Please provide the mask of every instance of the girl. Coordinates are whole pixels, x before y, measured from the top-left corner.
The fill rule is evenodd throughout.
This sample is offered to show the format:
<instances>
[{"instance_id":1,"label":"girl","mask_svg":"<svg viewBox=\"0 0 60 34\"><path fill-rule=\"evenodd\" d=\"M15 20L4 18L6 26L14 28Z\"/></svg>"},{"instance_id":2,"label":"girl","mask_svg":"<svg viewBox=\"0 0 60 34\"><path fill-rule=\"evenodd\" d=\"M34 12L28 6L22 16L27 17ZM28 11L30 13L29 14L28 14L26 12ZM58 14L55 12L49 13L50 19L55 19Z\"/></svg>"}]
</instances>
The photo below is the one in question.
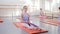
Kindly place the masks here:
<instances>
[{"instance_id":1,"label":"girl","mask_svg":"<svg viewBox=\"0 0 60 34\"><path fill-rule=\"evenodd\" d=\"M60 22L60 6L59 9L58 19ZM58 25L58 34L60 34L60 25Z\"/></svg>"},{"instance_id":2,"label":"girl","mask_svg":"<svg viewBox=\"0 0 60 34\"><path fill-rule=\"evenodd\" d=\"M22 22L29 25L29 27L34 28L35 28L35 29L39 27L31 23L30 22L30 16L27 12L28 8L27 6L24 6L22 10L22 15L21 13L22 21ZM33 26L34 27L32 27L32 26Z\"/></svg>"},{"instance_id":3,"label":"girl","mask_svg":"<svg viewBox=\"0 0 60 34\"><path fill-rule=\"evenodd\" d=\"M59 21L60 19L60 6L59 8L58 19Z\"/></svg>"},{"instance_id":4,"label":"girl","mask_svg":"<svg viewBox=\"0 0 60 34\"><path fill-rule=\"evenodd\" d=\"M44 22L44 18L45 18L42 8L40 8L40 22Z\"/></svg>"},{"instance_id":5,"label":"girl","mask_svg":"<svg viewBox=\"0 0 60 34\"><path fill-rule=\"evenodd\" d=\"M27 23L30 27L30 23L29 25L30 21L29 18L30 18L29 14L27 12L28 7L26 6L24 6L22 10L22 15L21 13L22 21L23 23Z\"/></svg>"}]
</instances>

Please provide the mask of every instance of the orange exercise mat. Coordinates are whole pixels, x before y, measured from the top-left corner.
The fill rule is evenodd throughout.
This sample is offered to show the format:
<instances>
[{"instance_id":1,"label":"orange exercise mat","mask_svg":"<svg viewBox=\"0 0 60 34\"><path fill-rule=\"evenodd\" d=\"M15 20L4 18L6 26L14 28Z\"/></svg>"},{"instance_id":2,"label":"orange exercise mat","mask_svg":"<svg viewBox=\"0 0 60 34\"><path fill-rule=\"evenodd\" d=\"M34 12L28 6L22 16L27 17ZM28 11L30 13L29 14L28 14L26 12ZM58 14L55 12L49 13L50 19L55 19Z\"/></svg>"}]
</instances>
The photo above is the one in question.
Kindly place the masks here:
<instances>
[{"instance_id":1,"label":"orange exercise mat","mask_svg":"<svg viewBox=\"0 0 60 34\"><path fill-rule=\"evenodd\" d=\"M0 17L0 23L4 22L3 21L2 17L1 19Z\"/></svg>"},{"instance_id":2,"label":"orange exercise mat","mask_svg":"<svg viewBox=\"0 0 60 34\"><path fill-rule=\"evenodd\" d=\"M31 34L38 33L42 33L49 32L47 30L43 29L39 30L41 29L30 29L24 26L23 27L23 23L17 22L14 23L15 26L24 30L28 33Z\"/></svg>"},{"instance_id":3,"label":"orange exercise mat","mask_svg":"<svg viewBox=\"0 0 60 34\"><path fill-rule=\"evenodd\" d=\"M55 25L60 25L60 21L58 20L50 19L46 19L47 21L48 22Z\"/></svg>"},{"instance_id":4,"label":"orange exercise mat","mask_svg":"<svg viewBox=\"0 0 60 34\"><path fill-rule=\"evenodd\" d=\"M60 21L58 20L50 19L49 20L47 16L38 16L38 18L43 19L45 19L47 21L43 23L45 23L57 26L58 25L60 25Z\"/></svg>"}]
</instances>

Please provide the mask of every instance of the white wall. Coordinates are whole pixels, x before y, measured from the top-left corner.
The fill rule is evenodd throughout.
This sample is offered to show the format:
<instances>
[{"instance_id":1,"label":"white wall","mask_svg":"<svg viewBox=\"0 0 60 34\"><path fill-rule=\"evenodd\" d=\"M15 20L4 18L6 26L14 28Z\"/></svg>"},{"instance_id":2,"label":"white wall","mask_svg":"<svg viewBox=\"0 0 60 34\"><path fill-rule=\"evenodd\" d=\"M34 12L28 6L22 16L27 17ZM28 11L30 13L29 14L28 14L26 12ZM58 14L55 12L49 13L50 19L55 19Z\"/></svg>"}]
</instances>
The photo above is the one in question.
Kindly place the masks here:
<instances>
[{"instance_id":1,"label":"white wall","mask_svg":"<svg viewBox=\"0 0 60 34\"><path fill-rule=\"evenodd\" d=\"M28 1L26 0L24 1L24 0L0 0L0 8L10 8L10 9L0 9L0 16L12 16L12 13L13 13L13 16L21 15L21 9L24 5L27 5L29 9L28 9L28 13L30 13L31 15L37 15L41 11L38 9L43 8L43 10L48 10L46 12L50 12L51 9L52 7L52 11L51 12L57 12L58 8L57 6L60 6L60 3L59 3L60 1L57 0L53 0L51 4L52 6L50 6L50 4L45 4L45 1L50 2L46 0L28 0ZM2 6L2 5L8 5L8 6ZM13 9L13 8L17 8L17 9ZM19 5L18 7L17 5ZM45 5L47 5L46 7ZM13 5L15 5L13 6ZM20 8L18 9L18 8ZM46 9L46 8L48 8ZM56 1L57 1L57 2ZM9 6L10 5L10 6ZM11 9L12 8L12 9ZM49 8L49 9L48 9Z\"/></svg>"},{"instance_id":2,"label":"white wall","mask_svg":"<svg viewBox=\"0 0 60 34\"><path fill-rule=\"evenodd\" d=\"M14 17L15 16L22 14L21 13L21 9L25 4L26 5L27 5L29 9L28 10L30 14L34 14L32 13L33 11L35 15L39 13L40 11L39 10L40 8L44 8L44 1L42 0L32 0L34 1L30 0L28 3L28 1L20 0L0 0L0 5L20 5L18 6L0 6L0 8L20 8L20 9L0 9L0 16L12 16L12 12ZM37 3L37 4L36 5L36 3Z\"/></svg>"}]
</instances>

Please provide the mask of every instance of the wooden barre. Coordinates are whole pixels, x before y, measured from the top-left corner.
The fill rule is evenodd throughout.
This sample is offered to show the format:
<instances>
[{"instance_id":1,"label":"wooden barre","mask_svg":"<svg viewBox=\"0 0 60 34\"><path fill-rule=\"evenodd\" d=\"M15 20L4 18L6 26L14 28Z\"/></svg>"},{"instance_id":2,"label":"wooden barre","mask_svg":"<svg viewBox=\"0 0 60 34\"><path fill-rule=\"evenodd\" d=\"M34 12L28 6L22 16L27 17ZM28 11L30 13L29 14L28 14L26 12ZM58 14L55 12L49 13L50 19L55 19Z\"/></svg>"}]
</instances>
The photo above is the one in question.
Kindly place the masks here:
<instances>
[{"instance_id":1,"label":"wooden barre","mask_svg":"<svg viewBox=\"0 0 60 34\"><path fill-rule=\"evenodd\" d=\"M0 10L14 10L19 9L21 8L0 8Z\"/></svg>"},{"instance_id":2,"label":"wooden barre","mask_svg":"<svg viewBox=\"0 0 60 34\"><path fill-rule=\"evenodd\" d=\"M20 5L18 5L14 4L16 5L12 4L13 5L5 4L0 4L0 6L16 6L15 8L0 8L0 10L12 10L19 9L21 8L17 8L17 6L22 6Z\"/></svg>"},{"instance_id":3,"label":"wooden barre","mask_svg":"<svg viewBox=\"0 0 60 34\"><path fill-rule=\"evenodd\" d=\"M0 4L0 6L22 6L20 5L14 4L8 5L10 4Z\"/></svg>"}]
</instances>

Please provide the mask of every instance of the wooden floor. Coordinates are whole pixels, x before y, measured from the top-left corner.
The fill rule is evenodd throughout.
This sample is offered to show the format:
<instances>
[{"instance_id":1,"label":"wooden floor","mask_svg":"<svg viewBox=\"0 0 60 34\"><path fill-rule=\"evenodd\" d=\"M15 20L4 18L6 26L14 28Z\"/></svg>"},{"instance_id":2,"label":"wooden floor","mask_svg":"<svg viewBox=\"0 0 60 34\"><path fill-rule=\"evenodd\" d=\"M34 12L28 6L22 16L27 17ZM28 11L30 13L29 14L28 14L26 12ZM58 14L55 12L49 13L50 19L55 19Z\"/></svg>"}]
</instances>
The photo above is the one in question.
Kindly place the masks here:
<instances>
[{"instance_id":1,"label":"wooden floor","mask_svg":"<svg viewBox=\"0 0 60 34\"><path fill-rule=\"evenodd\" d=\"M16 20L16 16L15 18L14 16L12 21L12 17L2 17L3 21L3 23L0 23L0 34L28 34L28 33L21 28L20 27L18 28L12 23L16 22L20 22ZM56 34L60 33L59 31L58 33L58 26L50 25L51 24L42 23L38 20L39 19L35 17L31 17L34 24L35 24L40 27L45 29L49 31L45 33L39 33L42 34ZM50 19L49 18L49 20L50 20ZM20 23L20 25L21 25L21 24ZM59 28L59 30L60 30L60 29ZM5 33L3 33L3 32L4 32ZM35 33L34 32L34 34L35 34Z\"/></svg>"}]
</instances>

